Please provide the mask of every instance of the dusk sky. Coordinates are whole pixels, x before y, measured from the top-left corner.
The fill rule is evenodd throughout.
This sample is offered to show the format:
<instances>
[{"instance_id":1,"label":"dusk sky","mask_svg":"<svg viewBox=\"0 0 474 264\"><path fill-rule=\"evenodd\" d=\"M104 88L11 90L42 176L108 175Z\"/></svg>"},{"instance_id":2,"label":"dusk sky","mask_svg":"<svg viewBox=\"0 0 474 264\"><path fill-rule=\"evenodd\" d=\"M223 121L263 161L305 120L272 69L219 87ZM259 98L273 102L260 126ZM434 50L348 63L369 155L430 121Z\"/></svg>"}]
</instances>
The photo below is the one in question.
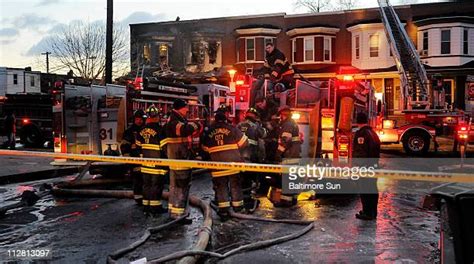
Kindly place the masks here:
<instances>
[{"instance_id":1,"label":"dusk sky","mask_svg":"<svg viewBox=\"0 0 474 264\"><path fill-rule=\"evenodd\" d=\"M75 20L80 20L92 22L100 20L105 21L106 17L106 0L0 0L0 66L15 67L33 66L33 70L45 71L44 57L39 54L44 51L44 39L62 25L66 25ZM179 16L182 20L215 17L284 12L288 14L297 13L304 13L305 9L295 9L294 0L208 0L204 1L196 0L192 1L188 0L148 0L134 1L114 0L114 20L125 24L145 22L154 22L172 20ZM375 7L377 4L376 0L358 0L358 7ZM393 1L393 3L408 2L405 0ZM50 63L55 64L53 56Z\"/></svg>"}]
</instances>

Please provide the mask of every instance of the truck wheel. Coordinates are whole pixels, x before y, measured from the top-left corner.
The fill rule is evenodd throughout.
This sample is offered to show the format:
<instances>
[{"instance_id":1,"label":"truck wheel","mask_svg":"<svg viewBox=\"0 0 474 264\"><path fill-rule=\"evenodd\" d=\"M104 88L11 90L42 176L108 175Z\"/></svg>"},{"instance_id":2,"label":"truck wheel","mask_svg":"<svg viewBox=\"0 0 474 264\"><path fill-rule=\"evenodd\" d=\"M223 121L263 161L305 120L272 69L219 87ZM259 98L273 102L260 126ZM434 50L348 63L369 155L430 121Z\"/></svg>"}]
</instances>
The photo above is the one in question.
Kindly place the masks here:
<instances>
[{"instance_id":1,"label":"truck wheel","mask_svg":"<svg viewBox=\"0 0 474 264\"><path fill-rule=\"evenodd\" d=\"M26 147L39 148L43 146L44 140L42 133L37 127L33 126L26 126L24 127L23 127L20 135L21 143Z\"/></svg>"},{"instance_id":2,"label":"truck wheel","mask_svg":"<svg viewBox=\"0 0 474 264\"><path fill-rule=\"evenodd\" d=\"M429 150L430 144L430 137L426 132L422 131L410 131L404 136L403 141L402 139L404 149L407 154L417 156L426 154Z\"/></svg>"}]
</instances>

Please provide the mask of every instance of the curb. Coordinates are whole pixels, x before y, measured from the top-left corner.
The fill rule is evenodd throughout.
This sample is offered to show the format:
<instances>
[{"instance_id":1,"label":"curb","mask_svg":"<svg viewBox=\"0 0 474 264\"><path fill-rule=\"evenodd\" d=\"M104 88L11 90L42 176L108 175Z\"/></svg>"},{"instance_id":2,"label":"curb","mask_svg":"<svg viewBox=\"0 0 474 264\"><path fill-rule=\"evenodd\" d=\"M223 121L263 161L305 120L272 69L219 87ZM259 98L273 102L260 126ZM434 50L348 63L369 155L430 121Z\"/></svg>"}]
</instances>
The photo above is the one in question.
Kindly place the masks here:
<instances>
[{"instance_id":1,"label":"curb","mask_svg":"<svg viewBox=\"0 0 474 264\"><path fill-rule=\"evenodd\" d=\"M80 167L66 167L62 168L57 168L45 170L14 174L8 175L0 176L0 185L4 185L8 184L24 182L30 181L47 179L52 178L58 177L70 174L77 173L80 171Z\"/></svg>"}]
</instances>

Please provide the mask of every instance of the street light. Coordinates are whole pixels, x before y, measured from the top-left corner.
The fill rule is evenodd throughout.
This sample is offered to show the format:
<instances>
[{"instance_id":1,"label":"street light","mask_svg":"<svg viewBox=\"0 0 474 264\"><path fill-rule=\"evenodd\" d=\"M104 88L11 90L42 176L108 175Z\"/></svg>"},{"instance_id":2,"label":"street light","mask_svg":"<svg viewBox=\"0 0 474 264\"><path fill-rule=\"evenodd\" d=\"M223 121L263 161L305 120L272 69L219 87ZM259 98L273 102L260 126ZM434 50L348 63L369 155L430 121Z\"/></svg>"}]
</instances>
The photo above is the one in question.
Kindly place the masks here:
<instances>
[{"instance_id":1,"label":"street light","mask_svg":"<svg viewBox=\"0 0 474 264\"><path fill-rule=\"evenodd\" d=\"M229 82L230 90L231 92L235 92L235 87L234 76L237 71L235 69L231 69L229 70L228 71L228 72L230 76L230 84Z\"/></svg>"}]
</instances>

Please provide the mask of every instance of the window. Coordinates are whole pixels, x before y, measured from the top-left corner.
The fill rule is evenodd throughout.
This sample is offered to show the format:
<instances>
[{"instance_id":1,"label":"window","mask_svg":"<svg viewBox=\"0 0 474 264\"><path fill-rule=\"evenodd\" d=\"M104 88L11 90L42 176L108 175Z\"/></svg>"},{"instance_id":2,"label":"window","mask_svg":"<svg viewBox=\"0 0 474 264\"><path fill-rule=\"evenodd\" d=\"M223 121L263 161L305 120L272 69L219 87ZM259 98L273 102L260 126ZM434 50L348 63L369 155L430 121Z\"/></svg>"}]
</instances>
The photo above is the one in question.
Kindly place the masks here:
<instances>
[{"instance_id":1,"label":"window","mask_svg":"<svg viewBox=\"0 0 474 264\"><path fill-rule=\"evenodd\" d=\"M314 40L311 36L311 38L305 38L304 41L304 61L314 61Z\"/></svg>"},{"instance_id":2,"label":"window","mask_svg":"<svg viewBox=\"0 0 474 264\"><path fill-rule=\"evenodd\" d=\"M441 54L449 54L451 53L450 49L450 45L451 31L449 30L441 30Z\"/></svg>"},{"instance_id":3,"label":"window","mask_svg":"<svg viewBox=\"0 0 474 264\"><path fill-rule=\"evenodd\" d=\"M379 55L379 36L376 34L372 34L374 35L370 35L369 40L370 53L370 57L378 57Z\"/></svg>"},{"instance_id":4,"label":"window","mask_svg":"<svg viewBox=\"0 0 474 264\"><path fill-rule=\"evenodd\" d=\"M35 80L34 76L30 76L30 86L33 86L34 88L35 84Z\"/></svg>"},{"instance_id":5,"label":"window","mask_svg":"<svg viewBox=\"0 0 474 264\"><path fill-rule=\"evenodd\" d=\"M330 61L331 59L330 49L331 45L330 38L324 38L324 61Z\"/></svg>"},{"instance_id":6,"label":"window","mask_svg":"<svg viewBox=\"0 0 474 264\"><path fill-rule=\"evenodd\" d=\"M143 56L144 62L145 64L149 64L151 59L150 50L150 46L149 44L145 44L143 48Z\"/></svg>"},{"instance_id":7,"label":"window","mask_svg":"<svg viewBox=\"0 0 474 264\"><path fill-rule=\"evenodd\" d=\"M464 29L463 38L463 54L467 55L468 53L469 55L468 44L468 33L469 33L468 29Z\"/></svg>"},{"instance_id":8,"label":"window","mask_svg":"<svg viewBox=\"0 0 474 264\"><path fill-rule=\"evenodd\" d=\"M424 31L423 34L422 50L422 52L423 50L426 55L428 52L429 43L428 40L428 31Z\"/></svg>"},{"instance_id":9,"label":"window","mask_svg":"<svg viewBox=\"0 0 474 264\"><path fill-rule=\"evenodd\" d=\"M246 60L249 61L254 61L255 59L255 39L253 38L247 38L246 41Z\"/></svg>"},{"instance_id":10,"label":"window","mask_svg":"<svg viewBox=\"0 0 474 264\"><path fill-rule=\"evenodd\" d=\"M18 74L13 74L13 84L16 85L18 84Z\"/></svg>"},{"instance_id":11,"label":"window","mask_svg":"<svg viewBox=\"0 0 474 264\"><path fill-rule=\"evenodd\" d=\"M356 35L358 36L355 36L355 58L358 59L360 58L360 36Z\"/></svg>"}]
</instances>

